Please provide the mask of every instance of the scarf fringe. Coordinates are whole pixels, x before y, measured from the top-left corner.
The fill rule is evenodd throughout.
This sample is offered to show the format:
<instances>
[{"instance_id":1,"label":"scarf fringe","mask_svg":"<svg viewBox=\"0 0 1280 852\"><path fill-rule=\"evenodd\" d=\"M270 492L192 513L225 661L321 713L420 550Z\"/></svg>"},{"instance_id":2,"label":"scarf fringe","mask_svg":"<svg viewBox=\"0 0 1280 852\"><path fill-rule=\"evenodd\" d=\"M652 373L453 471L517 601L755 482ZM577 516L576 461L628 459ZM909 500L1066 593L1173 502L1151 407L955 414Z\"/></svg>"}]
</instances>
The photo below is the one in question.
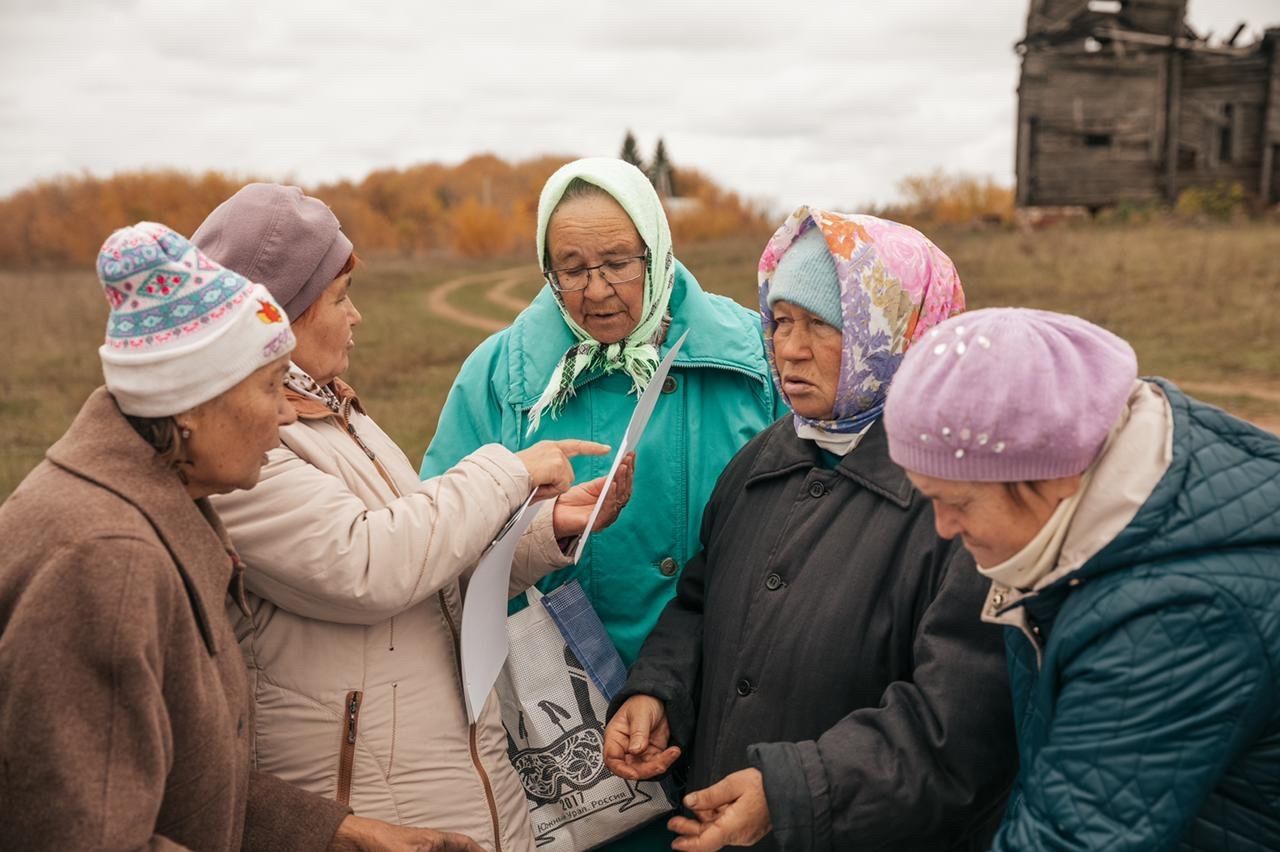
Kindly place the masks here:
<instances>
[{"instance_id":1,"label":"scarf fringe","mask_svg":"<svg viewBox=\"0 0 1280 852\"><path fill-rule=\"evenodd\" d=\"M571 348L557 365L543 393L528 413L529 423L525 437L532 436L538 429L544 414L549 414L552 420L557 419L568 400L576 395L576 378L597 365L606 376L622 370L632 378L632 387L629 392L639 397L660 366L659 350L653 343L602 346L594 341Z\"/></svg>"}]
</instances>

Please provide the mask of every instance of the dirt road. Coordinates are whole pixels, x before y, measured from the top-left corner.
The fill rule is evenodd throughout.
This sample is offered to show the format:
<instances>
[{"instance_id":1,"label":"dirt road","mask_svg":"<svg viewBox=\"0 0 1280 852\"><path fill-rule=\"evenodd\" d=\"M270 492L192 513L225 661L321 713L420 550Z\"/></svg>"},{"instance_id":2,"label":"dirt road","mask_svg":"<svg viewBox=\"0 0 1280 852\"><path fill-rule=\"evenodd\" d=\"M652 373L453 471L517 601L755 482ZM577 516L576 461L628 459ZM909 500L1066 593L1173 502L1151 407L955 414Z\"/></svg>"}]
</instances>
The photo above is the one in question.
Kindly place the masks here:
<instances>
[{"instance_id":1,"label":"dirt road","mask_svg":"<svg viewBox=\"0 0 1280 852\"><path fill-rule=\"evenodd\" d=\"M522 267L494 272L464 276L447 282L427 293L427 307L433 313L449 321L473 328L486 333L492 333L507 327L509 321L501 321L491 316L472 313L449 303L450 297L458 291L471 286L485 286L485 299L513 317L528 305L526 299L513 295L513 290L528 279L529 269ZM1208 394L1220 397L1235 397L1250 398L1269 403L1280 404L1280 384L1216 382L1178 382L1179 386L1192 395ZM1280 434L1280 417L1254 417L1252 422L1264 429Z\"/></svg>"},{"instance_id":2,"label":"dirt road","mask_svg":"<svg viewBox=\"0 0 1280 852\"><path fill-rule=\"evenodd\" d=\"M525 302L512 296L509 292L529 274L525 268L520 268L466 276L451 280L429 291L426 298L428 310L445 320L473 328L486 333L491 333L501 330L509 325L509 321L502 321L486 315L476 314L455 306L449 302L450 297L460 290L474 286L487 286L486 299L511 313L512 317L526 306Z\"/></svg>"}]
</instances>

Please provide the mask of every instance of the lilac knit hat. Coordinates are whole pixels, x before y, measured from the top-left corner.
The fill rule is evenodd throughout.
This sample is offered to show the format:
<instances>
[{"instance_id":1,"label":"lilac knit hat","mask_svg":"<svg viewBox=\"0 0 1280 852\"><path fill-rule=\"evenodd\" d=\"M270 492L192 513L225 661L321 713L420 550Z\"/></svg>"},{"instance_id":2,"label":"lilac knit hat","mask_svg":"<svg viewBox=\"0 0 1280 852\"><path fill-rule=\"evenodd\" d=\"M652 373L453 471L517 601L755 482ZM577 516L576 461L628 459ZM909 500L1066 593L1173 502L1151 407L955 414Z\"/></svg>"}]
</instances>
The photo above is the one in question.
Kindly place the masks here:
<instances>
[{"instance_id":1,"label":"lilac knit hat","mask_svg":"<svg viewBox=\"0 0 1280 852\"><path fill-rule=\"evenodd\" d=\"M893 461L908 471L946 480L1012 482L1059 478L1082 473L1093 463L1126 405L1137 375L1137 359L1130 345L1112 333L1077 317L1033 309L995 308L966 313L939 324L907 352L889 391L884 419Z\"/></svg>"}]
</instances>

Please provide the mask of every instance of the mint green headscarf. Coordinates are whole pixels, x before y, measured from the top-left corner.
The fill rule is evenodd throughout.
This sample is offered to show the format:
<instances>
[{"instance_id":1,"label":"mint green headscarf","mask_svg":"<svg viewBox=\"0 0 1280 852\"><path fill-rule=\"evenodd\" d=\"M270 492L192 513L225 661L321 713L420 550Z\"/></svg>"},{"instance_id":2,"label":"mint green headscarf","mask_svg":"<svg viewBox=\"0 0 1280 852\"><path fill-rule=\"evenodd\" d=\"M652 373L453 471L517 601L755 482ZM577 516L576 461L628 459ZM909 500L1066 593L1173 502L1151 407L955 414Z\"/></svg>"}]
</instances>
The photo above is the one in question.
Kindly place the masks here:
<instances>
[{"instance_id":1,"label":"mint green headscarf","mask_svg":"<svg viewBox=\"0 0 1280 852\"><path fill-rule=\"evenodd\" d=\"M599 187L615 199L629 216L647 247L651 258L644 282L644 300L640 322L630 335L617 343L605 345L597 341L570 316L559 293L552 289L565 322L578 342L569 348L556 367L546 388L529 413L529 433L536 430L543 413L549 411L554 419L573 394L578 376L597 367L607 374L622 370L633 379L633 393L640 394L660 364L658 347L674 279L674 261L669 223L659 198L648 178L636 167L621 160L609 158L586 158L564 165L549 178L542 191L539 202L537 233L537 254L541 268L546 268L546 232L551 215L571 182L578 179Z\"/></svg>"}]
</instances>

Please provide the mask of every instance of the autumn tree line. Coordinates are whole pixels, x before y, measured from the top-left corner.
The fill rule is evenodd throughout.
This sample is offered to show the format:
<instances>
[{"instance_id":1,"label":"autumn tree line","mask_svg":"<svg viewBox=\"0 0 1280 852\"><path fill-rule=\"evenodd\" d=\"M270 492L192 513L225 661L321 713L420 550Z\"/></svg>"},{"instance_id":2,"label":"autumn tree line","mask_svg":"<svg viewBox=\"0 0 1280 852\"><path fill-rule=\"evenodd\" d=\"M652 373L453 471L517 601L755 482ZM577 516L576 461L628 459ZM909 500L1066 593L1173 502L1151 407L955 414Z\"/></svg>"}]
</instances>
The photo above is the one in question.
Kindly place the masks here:
<instances>
[{"instance_id":1,"label":"autumn tree line","mask_svg":"<svg viewBox=\"0 0 1280 852\"><path fill-rule=\"evenodd\" d=\"M456 165L429 163L401 169L380 169L357 181L344 181L303 187L307 193L327 201L362 254L443 255L466 257L499 256L533 251L538 195L547 178L570 158L548 156L512 163L491 155L479 155ZM259 178L211 172L195 174L172 170L148 170L98 177L86 174L42 180L0 201L0 267L91 264L104 237L114 229L142 220L162 221L185 235L193 232L210 211L244 184ZM693 169L679 169L680 199L671 211L672 229L678 242L697 242L745 232L767 234L770 224L763 210Z\"/></svg>"},{"instance_id":2,"label":"autumn tree line","mask_svg":"<svg viewBox=\"0 0 1280 852\"><path fill-rule=\"evenodd\" d=\"M433 255L469 258L532 253L539 191L548 177L571 157L546 156L512 163L491 155L478 155L456 165L430 163L375 171L359 181L341 181L304 187L305 191L329 203L361 254ZM161 221L189 236L212 209L253 178L210 171L199 175L173 170L147 170L98 177L87 174L42 180L0 201L0 267L79 266L92 263L104 237L114 229L142 220ZM643 161L629 133L621 155L645 169L667 202L676 245L747 235L764 241L783 216L722 187L696 169L672 166L661 143L648 163ZM899 186L903 201L889 208L854 207L923 226L1007 221L1012 214L1012 191L989 181L937 173L905 179Z\"/></svg>"}]
</instances>

